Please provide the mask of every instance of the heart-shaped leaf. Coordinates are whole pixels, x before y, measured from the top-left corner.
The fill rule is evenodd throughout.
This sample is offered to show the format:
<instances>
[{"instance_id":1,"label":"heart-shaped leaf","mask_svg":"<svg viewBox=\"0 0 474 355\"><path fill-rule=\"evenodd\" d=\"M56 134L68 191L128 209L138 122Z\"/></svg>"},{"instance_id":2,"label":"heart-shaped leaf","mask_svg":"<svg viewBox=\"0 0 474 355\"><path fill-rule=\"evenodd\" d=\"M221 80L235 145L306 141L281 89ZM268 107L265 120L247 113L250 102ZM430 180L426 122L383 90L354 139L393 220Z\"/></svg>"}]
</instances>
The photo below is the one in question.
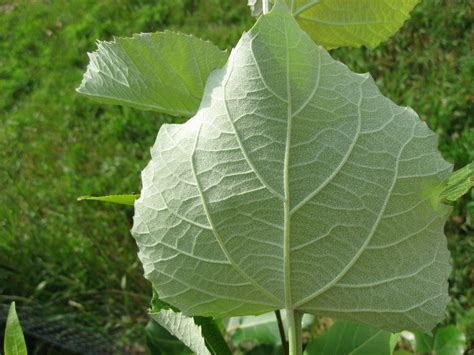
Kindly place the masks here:
<instances>
[{"instance_id":1,"label":"heart-shaped leaf","mask_svg":"<svg viewBox=\"0 0 474 355\"><path fill-rule=\"evenodd\" d=\"M450 209L432 198L431 191L449 177L452 168L438 153L436 136L410 108L399 107L382 95L369 75L353 73L316 44L301 30L285 5L280 0L268 15L262 16L251 30L243 35L224 69L212 72L202 102L196 115L183 125L162 125L152 152L152 159L142 174L143 186L140 199L136 200L133 233L146 274L162 298L188 314L222 317L256 314L283 309L357 321L392 331L407 329L431 330L443 316L448 297L449 257L443 227Z\"/></svg>"}]
</instances>

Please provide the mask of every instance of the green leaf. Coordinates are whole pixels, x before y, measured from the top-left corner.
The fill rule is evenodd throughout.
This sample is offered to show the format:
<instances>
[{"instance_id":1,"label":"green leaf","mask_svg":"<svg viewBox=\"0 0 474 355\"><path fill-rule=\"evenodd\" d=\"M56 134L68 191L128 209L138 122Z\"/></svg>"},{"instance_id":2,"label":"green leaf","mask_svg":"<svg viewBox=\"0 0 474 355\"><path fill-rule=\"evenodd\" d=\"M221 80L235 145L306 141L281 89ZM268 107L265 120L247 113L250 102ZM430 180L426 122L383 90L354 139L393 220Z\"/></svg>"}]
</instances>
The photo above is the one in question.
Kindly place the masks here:
<instances>
[{"instance_id":1,"label":"green leaf","mask_svg":"<svg viewBox=\"0 0 474 355\"><path fill-rule=\"evenodd\" d=\"M280 0L268 15L261 16L254 27L242 36L224 69L211 73L199 112L185 124L162 125L151 153L153 158L142 174L142 193L135 205L133 234L138 244L145 274L164 301L176 306L186 314L221 318L264 313L284 309L360 322L394 332L406 329L429 331L443 318L448 296L449 255L443 228L451 207L432 203L431 196L425 196L426 187L437 186L451 174L452 166L443 160L436 146L436 136L411 108L399 107L382 95L370 75L353 73L318 46L300 29L289 11Z\"/></svg>"},{"instance_id":2,"label":"green leaf","mask_svg":"<svg viewBox=\"0 0 474 355\"><path fill-rule=\"evenodd\" d=\"M213 319L210 317L193 317L192 319L197 326L201 327L202 333L207 347L213 354L217 354L221 355L231 354L228 346L217 323L218 321ZM153 291L153 295L151 304L152 306L151 313L154 314L159 312L162 310L171 310L177 313L181 312L178 309L161 300L158 295L156 291Z\"/></svg>"},{"instance_id":3,"label":"green leaf","mask_svg":"<svg viewBox=\"0 0 474 355\"><path fill-rule=\"evenodd\" d=\"M356 47L365 46L373 48L393 35L409 17L410 12L420 0L302 0L286 0L288 4L292 4L295 17L302 28L319 44L328 49L338 48L343 46Z\"/></svg>"},{"instance_id":4,"label":"green leaf","mask_svg":"<svg viewBox=\"0 0 474 355\"><path fill-rule=\"evenodd\" d=\"M5 332L4 345L4 349L5 355L27 355L27 350L26 345L23 333L16 311L15 302L12 302L9 309Z\"/></svg>"},{"instance_id":5,"label":"green leaf","mask_svg":"<svg viewBox=\"0 0 474 355\"><path fill-rule=\"evenodd\" d=\"M187 317L181 313L177 313L172 310L164 309L157 313L150 313L150 317L157 322L180 340L190 349L198 355L204 355L211 354L207 348L205 342L202 332L202 328L194 322L193 318Z\"/></svg>"},{"instance_id":6,"label":"green leaf","mask_svg":"<svg viewBox=\"0 0 474 355\"><path fill-rule=\"evenodd\" d=\"M422 353L431 353L433 349L433 345L434 339L433 337L427 334L420 332L416 332L414 333L415 337L416 351Z\"/></svg>"},{"instance_id":7,"label":"green leaf","mask_svg":"<svg viewBox=\"0 0 474 355\"><path fill-rule=\"evenodd\" d=\"M157 313L164 309L171 309L176 312L180 312L179 309L178 309L163 301L160 298L155 289L153 292L151 303L151 313Z\"/></svg>"},{"instance_id":8,"label":"green leaf","mask_svg":"<svg viewBox=\"0 0 474 355\"><path fill-rule=\"evenodd\" d=\"M460 169L454 172L449 178L445 185L443 185L443 189L440 195L440 198L446 201L454 202L469 191L474 185L474 162L471 163Z\"/></svg>"},{"instance_id":9,"label":"green leaf","mask_svg":"<svg viewBox=\"0 0 474 355\"><path fill-rule=\"evenodd\" d=\"M138 194L132 194L128 195L119 195L97 196L84 196L78 197L77 201L90 200L106 202L114 203L118 204L131 205L133 206L136 199L137 199L141 196Z\"/></svg>"},{"instance_id":10,"label":"green leaf","mask_svg":"<svg viewBox=\"0 0 474 355\"><path fill-rule=\"evenodd\" d=\"M103 103L123 105L145 110L152 110L179 116L192 116L197 111L209 73L215 69L221 67L227 58L227 52L221 50L209 42L201 40L192 36L179 33L167 32L135 35L131 38L117 38L112 42L98 42L98 50L89 54L90 62L81 84L77 89L78 92Z\"/></svg>"},{"instance_id":11,"label":"green leaf","mask_svg":"<svg viewBox=\"0 0 474 355\"><path fill-rule=\"evenodd\" d=\"M434 341L434 345L433 348L435 355L460 355L464 354L466 343L465 335L458 329L453 325L448 326L437 329Z\"/></svg>"},{"instance_id":12,"label":"green leaf","mask_svg":"<svg viewBox=\"0 0 474 355\"><path fill-rule=\"evenodd\" d=\"M194 323L201 327L203 336L207 347L211 352L212 354L223 355L230 355L232 354L215 320L209 317L194 317Z\"/></svg>"},{"instance_id":13,"label":"green leaf","mask_svg":"<svg viewBox=\"0 0 474 355\"><path fill-rule=\"evenodd\" d=\"M267 313L259 316L252 316L234 317L230 319L227 329L231 336L233 344L238 345L247 342L255 342L259 344L263 344L274 345L281 344L281 341L277 323L274 313Z\"/></svg>"},{"instance_id":14,"label":"green leaf","mask_svg":"<svg viewBox=\"0 0 474 355\"><path fill-rule=\"evenodd\" d=\"M397 345L401 338L401 334L399 333L394 333L396 334L391 334L390 341L389 345L391 353L393 353Z\"/></svg>"},{"instance_id":15,"label":"green leaf","mask_svg":"<svg viewBox=\"0 0 474 355\"><path fill-rule=\"evenodd\" d=\"M156 355L166 355L191 354L192 352L181 341L171 334L163 327L156 322L152 320L148 322L145 328L145 333L146 343L149 349L151 354Z\"/></svg>"},{"instance_id":16,"label":"green leaf","mask_svg":"<svg viewBox=\"0 0 474 355\"><path fill-rule=\"evenodd\" d=\"M393 354L393 348L391 341L393 334L364 325L346 321L338 321L320 336L309 343L305 351L305 355L364 355L368 354L389 355Z\"/></svg>"},{"instance_id":17,"label":"green leaf","mask_svg":"<svg viewBox=\"0 0 474 355\"><path fill-rule=\"evenodd\" d=\"M262 344L264 345L258 345L251 349L252 350L245 351L245 355L284 355L284 351L281 345L277 346L268 345Z\"/></svg>"},{"instance_id":18,"label":"green leaf","mask_svg":"<svg viewBox=\"0 0 474 355\"><path fill-rule=\"evenodd\" d=\"M466 345L466 339L464 334L454 325L446 326L437 328L433 337L428 335L417 332L415 333L416 345L416 349L417 353L429 353L435 355L463 355Z\"/></svg>"},{"instance_id":19,"label":"green leaf","mask_svg":"<svg viewBox=\"0 0 474 355\"><path fill-rule=\"evenodd\" d=\"M271 312L257 316L248 316L234 317L230 319L227 327L227 331L231 336L233 345L239 345L248 342L256 342L260 344L277 345L281 345L281 340L275 313ZM314 316L308 314L304 314L301 327L306 328L312 325L314 321ZM281 312L282 321L286 332L286 313L284 309Z\"/></svg>"}]
</instances>

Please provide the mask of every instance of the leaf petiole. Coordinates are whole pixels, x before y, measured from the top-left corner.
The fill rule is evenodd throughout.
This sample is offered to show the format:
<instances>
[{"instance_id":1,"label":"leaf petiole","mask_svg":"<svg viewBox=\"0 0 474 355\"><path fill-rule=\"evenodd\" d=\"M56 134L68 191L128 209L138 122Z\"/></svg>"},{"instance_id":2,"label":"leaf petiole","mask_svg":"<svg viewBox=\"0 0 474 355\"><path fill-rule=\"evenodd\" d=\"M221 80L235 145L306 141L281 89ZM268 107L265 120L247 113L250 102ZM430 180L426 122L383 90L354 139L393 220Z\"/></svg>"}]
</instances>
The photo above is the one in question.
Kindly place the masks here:
<instances>
[{"instance_id":1,"label":"leaf petiole","mask_svg":"<svg viewBox=\"0 0 474 355\"><path fill-rule=\"evenodd\" d=\"M276 310L275 313L275 314L277 321L278 327L282 345L284 355L288 355L288 341L287 343L285 332L283 323L280 310Z\"/></svg>"}]
</instances>

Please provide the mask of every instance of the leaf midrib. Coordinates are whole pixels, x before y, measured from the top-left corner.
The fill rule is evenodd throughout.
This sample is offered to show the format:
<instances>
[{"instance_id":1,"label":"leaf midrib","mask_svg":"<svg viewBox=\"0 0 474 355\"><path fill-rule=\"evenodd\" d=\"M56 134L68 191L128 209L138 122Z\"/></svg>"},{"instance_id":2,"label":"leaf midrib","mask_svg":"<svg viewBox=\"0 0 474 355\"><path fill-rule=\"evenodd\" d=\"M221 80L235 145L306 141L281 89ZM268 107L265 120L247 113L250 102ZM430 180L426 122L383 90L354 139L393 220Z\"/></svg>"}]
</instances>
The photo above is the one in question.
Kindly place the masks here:
<instances>
[{"instance_id":1,"label":"leaf midrib","mask_svg":"<svg viewBox=\"0 0 474 355\"><path fill-rule=\"evenodd\" d=\"M290 244L291 233L290 226L291 226L290 203L289 174L289 164L291 144L292 120L292 97L290 75L290 58L288 32L285 29L286 51L286 75L287 97L287 126L283 176L284 190L284 200L283 204L284 212L284 233L283 237L284 247L283 253L284 263L284 282L285 304L287 312L293 312L293 306L291 287L291 242Z\"/></svg>"}]
</instances>

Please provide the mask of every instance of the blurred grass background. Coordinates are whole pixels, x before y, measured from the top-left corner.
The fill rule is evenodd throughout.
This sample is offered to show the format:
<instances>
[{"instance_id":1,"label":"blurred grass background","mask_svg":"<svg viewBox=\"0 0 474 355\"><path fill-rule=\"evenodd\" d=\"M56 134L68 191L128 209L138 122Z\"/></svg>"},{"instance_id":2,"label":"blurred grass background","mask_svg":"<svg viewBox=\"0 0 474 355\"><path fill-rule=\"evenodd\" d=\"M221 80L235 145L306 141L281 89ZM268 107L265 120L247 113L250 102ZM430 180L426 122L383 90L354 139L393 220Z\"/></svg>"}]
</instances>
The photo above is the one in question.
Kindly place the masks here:
<instances>
[{"instance_id":1,"label":"blurred grass background","mask_svg":"<svg viewBox=\"0 0 474 355\"><path fill-rule=\"evenodd\" d=\"M0 0L0 304L16 300L18 304L39 307L51 316L60 317L114 339L118 347L137 352L143 351L143 331L151 290L143 278L134 243L129 233L133 209L98 203L75 202L79 195L140 192L139 173L149 159L149 150L162 123L177 120L159 114L97 104L75 93L88 61L86 52L95 50L95 39L110 40L115 36L129 36L134 33L173 29L211 40L222 48L230 48L253 22L244 0L115 0L42 0L16 1ZM331 53L357 71L371 73L384 94L399 104L412 106L439 136L439 145L444 157L458 168L474 160L474 75L473 42L474 3L467 0L424 0L398 34L377 49L338 49ZM450 280L452 300L447 313L446 322L459 324L474 344L474 192L455 205L451 219L446 227L454 270Z\"/></svg>"}]
</instances>

